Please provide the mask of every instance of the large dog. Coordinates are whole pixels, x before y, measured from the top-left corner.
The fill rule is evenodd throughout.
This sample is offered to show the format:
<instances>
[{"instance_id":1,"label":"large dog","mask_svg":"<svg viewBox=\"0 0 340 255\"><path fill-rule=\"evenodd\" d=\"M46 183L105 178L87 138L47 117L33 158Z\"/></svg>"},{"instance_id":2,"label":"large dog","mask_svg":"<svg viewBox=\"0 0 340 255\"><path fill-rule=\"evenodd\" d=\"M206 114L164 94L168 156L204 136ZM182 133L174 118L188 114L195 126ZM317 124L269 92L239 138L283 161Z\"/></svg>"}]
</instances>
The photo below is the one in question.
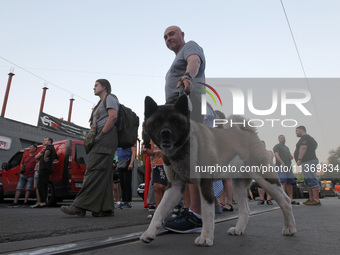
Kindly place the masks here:
<instances>
[{"instance_id":1,"label":"large dog","mask_svg":"<svg viewBox=\"0 0 340 255\"><path fill-rule=\"evenodd\" d=\"M213 246L214 234L214 198L212 184L213 178L190 178L190 167L207 165L234 166L238 169L242 166L268 166L270 161L266 150L262 142L258 137L254 129L248 127L236 126L223 129L211 128L199 123L189 120L188 101L187 96L181 96L175 104L158 106L152 98L146 96L145 103L145 113L144 130L157 146L161 148L164 166L169 184L148 228L140 238L143 242L149 243L154 239L161 228L164 220L180 200L185 184L190 183L197 185L200 193L202 220L203 224L201 235L195 240L195 244L201 246ZM296 231L295 221L292 211L290 200L283 190L276 172L261 172L251 171L238 177L244 177L236 179L234 173L223 174L215 173L213 177L218 178L233 178L233 195L237 202L239 210L239 217L235 227L231 227L227 232L231 235L240 235L244 233L249 216L248 195L247 189L253 179L272 196L282 209L284 216L284 227L282 231L282 235L293 235Z\"/></svg>"}]
</instances>

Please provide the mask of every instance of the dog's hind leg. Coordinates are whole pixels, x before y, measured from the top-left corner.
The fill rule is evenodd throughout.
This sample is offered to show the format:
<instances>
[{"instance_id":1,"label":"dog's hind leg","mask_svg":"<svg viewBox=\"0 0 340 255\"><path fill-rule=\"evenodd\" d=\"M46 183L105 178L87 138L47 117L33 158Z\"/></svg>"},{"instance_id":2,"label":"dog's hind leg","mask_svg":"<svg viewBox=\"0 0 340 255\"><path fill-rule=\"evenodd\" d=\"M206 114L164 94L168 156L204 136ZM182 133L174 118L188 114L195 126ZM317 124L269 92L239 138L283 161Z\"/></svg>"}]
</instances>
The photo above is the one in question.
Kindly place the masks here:
<instances>
[{"instance_id":1,"label":"dog's hind leg","mask_svg":"<svg viewBox=\"0 0 340 255\"><path fill-rule=\"evenodd\" d=\"M195 240L195 244L199 246L212 246L214 239L214 231L215 225L214 221L215 213L215 198L213 192L212 179L201 179L201 183L199 187L200 197L201 202L202 226L202 231L200 236Z\"/></svg>"},{"instance_id":2,"label":"dog's hind leg","mask_svg":"<svg viewBox=\"0 0 340 255\"><path fill-rule=\"evenodd\" d=\"M283 189L278 179L273 179L255 178L256 182L267 192L268 192L279 205L281 208L284 215L284 227L281 234L285 235L290 236L288 235L293 235L297 232L296 228L295 219L292 212L292 208L290 199L286 194Z\"/></svg>"},{"instance_id":3,"label":"dog's hind leg","mask_svg":"<svg viewBox=\"0 0 340 255\"><path fill-rule=\"evenodd\" d=\"M166 190L160 203L156 210L151 222L147 230L141 235L140 240L146 243L150 243L156 236L159 232L162 227L162 224L164 220L178 203L180 201L182 193L184 189L184 186L182 182L178 180L176 180L169 184L168 189Z\"/></svg>"},{"instance_id":4,"label":"dog's hind leg","mask_svg":"<svg viewBox=\"0 0 340 255\"><path fill-rule=\"evenodd\" d=\"M249 179L233 179L233 195L238 205L239 213L239 217L235 227L233 227L229 228L228 233L231 235L241 235L244 233L246 226L248 222L249 216L250 211L247 198L248 194L247 189L249 185L251 180Z\"/></svg>"}]
</instances>

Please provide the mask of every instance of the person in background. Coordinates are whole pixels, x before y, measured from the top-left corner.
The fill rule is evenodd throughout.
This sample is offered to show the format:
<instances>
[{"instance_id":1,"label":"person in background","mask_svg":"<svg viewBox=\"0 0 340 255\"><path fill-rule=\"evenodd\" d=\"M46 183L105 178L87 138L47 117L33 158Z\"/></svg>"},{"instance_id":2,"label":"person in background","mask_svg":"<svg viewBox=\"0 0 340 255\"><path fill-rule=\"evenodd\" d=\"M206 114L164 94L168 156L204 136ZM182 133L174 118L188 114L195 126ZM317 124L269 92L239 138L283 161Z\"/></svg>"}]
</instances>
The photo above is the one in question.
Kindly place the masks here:
<instances>
[{"instance_id":1,"label":"person in background","mask_svg":"<svg viewBox=\"0 0 340 255\"><path fill-rule=\"evenodd\" d=\"M300 203L293 200L293 185L291 185L295 183L295 178L292 169L291 161L293 158L288 147L285 145L286 141L285 136L283 135L279 135L278 139L279 143L275 145L273 149L276 160L276 166L280 169L278 173L280 180L284 190L287 194L291 200L291 204L297 205L301 204Z\"/></svg>"},{"instance_id":2,"label":"person in background","mask_svg":"<svg viewBox=\"0 0 340 255\"><path fill-rule=\"evenodd\" d=\"M296 135L301 138L296 145L296 149L294 153L294 157L298 166L301 166L302 171L304 178L304 180L308 187L309 195L309 199L302 203L311 206L317 205L321 205L319 198L319 185L318 181L316 177L316 171L313 171L318 163L319 162L316 156L316 149L318 145L314 138L307 134L306 129L303 125L296 128Z\"/></svg>"},{"instance_id":3,"label":"person in background","mask_svg":"<svg viewBox=\"0 0 340 255\"><path fill-rule=\"evenodd\" d=\"M53 165L54 160L58 160L59 158L57 154L53 145L53 139L49 137L48 137L43 140L43 144L44 148L43 151L43 155L40 160L39 165L39 169L38 186L37 184L39 194L40 196L41 203L36 207L34 208L41 208L46 206L48 191L49 178L52 173L53 169Z\"/></svg>"},{"instance_id":4,"label":"person in background","mask_svg":"<svg viewBox=\"0 0 340 255\"><path fill-rule=\"evenodd\" d=\"M337 182L334 188L335 194L338 198L339 200L340 198L340 187L339 182Z\"/></svg>"},{"instance_id":5,"label":"person in background","mask_svg":"<svg viewBox=\"0 0 340 255\"><path fill-rule=\"evenodd\" d=\"M118 157L116 156L113 161L113 166L112 164L113 170L113 189L115 202L115 208L119 208L121 198L120 181L118 172L117 167Z\"/></svg>"},{"instance_id":6,"label":"person in background","mask_svg":"<svg viewBox=\"0 0 340 255\"><path fill-rule=\"evenodd\" d=\"M7 207L11 208L15 208L18 207L18 200L23 189L26 184L26 186L25 199L22 207L26 207L28 204L28 200L33 183L34 179L34 170L36 162L35 155L36 157L37 146L38 145L34 144L29 147L29 153L24 156L22 160L21 168L24 171L20 173L20 178L18 183L16 189L15 197L13 203L7 206Z\"/></svg>"},{"instance_id":7,"label":"person in background","mask_svg":"<svg viewBox=\"0 0 340 255\"><path fill-rule=\"evenodd\" d=\"M222 211L227 211L231 212L234 210L232 204L233 200L233 196L232 191L233 193L232 184L232 180L229 178L225 179L223 179L223 191L221 196L220 197L220 203L222 207ZM225 202L225 198L227 197L227 199Z\"/></svg>"},{"instance_id":8,"label":"person in background","mask_svg":"<svg viewBox=\"0 0 340 255\"><path fill-rule=\"evenodd\" d=\"M232 184L232 180L229 178L221 180L215 181L214 181L213 185L214 193L221 194L218 198L215 199L215 213L219 214L223 211L225 211L232 212L233 210L232 201L233 203ZM213 128L213 123L215 119L226 119L226 117L224 113L218 110L214 110L212 106L208 103L207 104L207 113L204 117L204 123L208 126ZM223 187L221 191L217 190L221 187ZM223 126L219 126L216 128L223 128ZM227 196L227 202L225 199Z\"/></svg>"},{"instance_id":9,"label":"person in background","mask_svg":"<svg viewBox=\"0 0 340 255\"><path fill-rule=\"evenodd\" d=\"M265 194L266 196L267 194L267 205L273 205L272 200L271 202L271 197L268 193L266 194L266 192L266 191L259 186L258 187L258 191L260 198L260 202L259 200L258 205L262 205L265 204ZM271 150L267 150L269 161L272 165L273 161L274 155L272 151ZM266 145L264 141L262 141L265 147L266 149Z\"/></svg>"},{"instance_id":10,"label":"person in background","mask_svg":"<svg viewBox=\"0 0 340 255\"><path fill-rule=\"evenodd\" d=\"M141 152L145 157L145 161L144 161L146 164L146 157L149 157L151 162L151 172L150 177L148 190L147 195L147 200L146 202L148 206L148 209L149 213L148 218L152 218L156 208L156 204L154 192L153 181L153 175L152 162L154 158L155 157L151 155L151 149L150 138L143 132L142 136L143 138L143 147ZM148 171L146 170L147 166L145 166L145 171ZM146 184L145 187L147 186Z\"/></svg>"},{"instance_id":11,"label":"person in background","mask_svg":"<svg viewBox=\"0 0 340 255\"><path fill-rule=\"evenodd\" d=\"M121 186L122 196L122 200L119 206L119 208L123 209L130 208L132 207L131 203L132 199L132 172L134 165L134 160L136 157L136 143L133 147L125 149L119 148L117 149L118 155L118 162L117 167Z\"/></svg>"},{"instance_id":12,"label":"person in background","mask_svg":"<svg viewBox=\"0 0 340 255\"><path fill-rule=\"evenodd\" d=\"M39 207L41 202L38 188L39 170L39 165L41 158L42 158L45 147L43 147L41 151L35 156L36 160L36 164L34 170L34 187L36 194L37 201L33 206L32 204L31 208L35 208Z\"/></svg>"},{"instance_id":13,"label":"person in background","mask_svg":"<svg viewBox=\"0 0 340 255\"><path fill-rule=\"evenodd\" d=\"M163 164L162 156L161 151L157 145L151 140L150 142L151 146L151 150L146 150L145 153L153 157L152 164L152 183L154 192L155 204L156 208L160 203L167 186L167 179ZM151 213L147 217L151 219L153 216L153 212L149 212Z\"/></svg>"}]
</instances>

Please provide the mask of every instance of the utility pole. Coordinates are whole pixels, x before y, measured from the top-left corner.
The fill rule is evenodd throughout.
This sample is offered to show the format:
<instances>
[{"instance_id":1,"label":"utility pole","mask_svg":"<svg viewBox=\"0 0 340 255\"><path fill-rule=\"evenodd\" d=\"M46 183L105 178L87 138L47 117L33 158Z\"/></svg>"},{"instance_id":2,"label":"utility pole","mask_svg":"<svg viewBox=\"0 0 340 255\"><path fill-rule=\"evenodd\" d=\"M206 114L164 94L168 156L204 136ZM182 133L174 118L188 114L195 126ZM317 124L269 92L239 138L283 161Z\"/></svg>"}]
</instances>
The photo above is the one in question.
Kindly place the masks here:
<instances>
[{"instance_id":1,"label":"utility pole","mask_svg":"<svg viewBox=\"0 0 340 255\"><path fill-rule=\"evenodd\" d=\"M69 111L68 118L68 122L71 122L71 117L72 113L73 101L75 100L72 95L72 98L70 100Z\"/></svg>"},{"instance_id":2,"label":"utility pole","mask_svg":"<svg viewBox=\"0 0 340 255\"><path fill-rule=\"evenodd\" d=\"M12 78L15 74L13 72L13 68L8 75L9 75L8 80L7 86L4 99L1 115L1 117L4 117L5 115L5 113L7 105L8 98L10 90L12 79Z\"/></svg>"},{"instance_id":3,"label":"utility pole","mask_svg":"<svg viewBox=\"0 0 340 255\"><path fill-rule=\"evenodd\" d=\"M37 127L39 124L39 120L42 110L43 112L44 105L46 94L47 89L48 89L47 87L43 87L43 92L42 96L40 109L38 118L38 122Z\"/></svg>"}]
</instances>

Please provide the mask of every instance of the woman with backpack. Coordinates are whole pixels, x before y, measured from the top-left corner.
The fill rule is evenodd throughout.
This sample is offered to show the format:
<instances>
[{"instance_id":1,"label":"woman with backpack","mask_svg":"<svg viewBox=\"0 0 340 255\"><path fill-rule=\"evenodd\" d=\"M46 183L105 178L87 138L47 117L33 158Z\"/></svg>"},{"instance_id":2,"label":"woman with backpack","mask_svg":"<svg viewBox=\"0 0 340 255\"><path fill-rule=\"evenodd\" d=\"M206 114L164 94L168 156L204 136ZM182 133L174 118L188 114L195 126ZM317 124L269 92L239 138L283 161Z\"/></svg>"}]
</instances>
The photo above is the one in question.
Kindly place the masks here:
<instances>
[{"instance_id":1,"label":"woman with backpack","mask_svg":"<svg viewBox=\"0 0 340 255\"><path fill-rule=\"evenodd\" d=\"M91 211L94 217L112 216L114 210L113 185L112 178L113 180L112 164L114 156L118 143L118 137L117 130L115 123L118 117L119 107L119 102L117 98L111 94L111 84L105 79L98 79L95 83L94 90L94 94L100 98L100 100L93 110L90 118L91 132L93 135L90 152L89 159L84 177L83 186L74 201L70 206L61 206L61 211L69 215L85 216L87 211ZM105 105L103 102L105 98ZM85 144L87 143L85 139Z\"/></svg>"}]
</instances>

